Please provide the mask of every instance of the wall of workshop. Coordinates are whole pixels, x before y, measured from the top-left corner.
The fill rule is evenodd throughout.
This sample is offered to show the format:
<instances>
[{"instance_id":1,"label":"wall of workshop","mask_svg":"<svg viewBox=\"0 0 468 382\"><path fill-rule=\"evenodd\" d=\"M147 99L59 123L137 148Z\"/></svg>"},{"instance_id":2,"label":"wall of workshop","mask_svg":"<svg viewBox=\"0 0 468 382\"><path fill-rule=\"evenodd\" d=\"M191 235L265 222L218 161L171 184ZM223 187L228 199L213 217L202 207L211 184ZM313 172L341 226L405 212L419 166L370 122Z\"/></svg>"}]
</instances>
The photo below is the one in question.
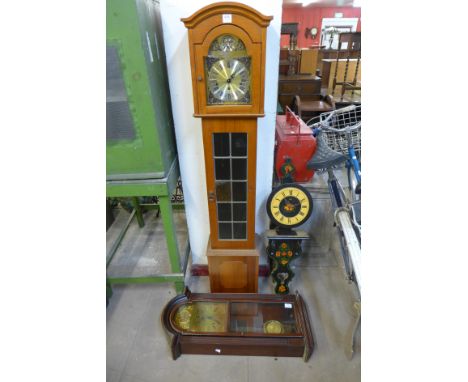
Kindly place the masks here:
<instances>
[{"instance_id":1,"label":"wall of workshop","mask_svg":"<svg viewBox=\"0 0 468 382\"><path fill-rule=\"evenodd\" d=\"M193 117L193 101L188 36L187 30L180 19L191 15L201 8L214 2L210 0L160 0L169 81L179 161L184 194L185 207L193 264L207 264L206 249L210 231L209 226L208 209L201 123L201 119ZM269 227L265 206L272 184L278 77L282 6L282 0L238 0L273 18L267 30L265 79L265 117L258 119L256 211L256 233L261 234Z\"/></svg>"},{"instance_id":2,"label":"wall of workshop","mask_svg":"<svg viewBox=\"0 0 468 382\"><path fill-rule=\"evenodd\" d=\"M320 34L323 18L334 18L335 14L339 12L343 13L343 18L359 18L357 27L357 31L361 31L361 7L323 7L309 6L305 7L299 6L283 6L282 23L298 22L298 35L297 44L298 48L308 48L313 45L319 45L320 41ZM315 27L319 30L317 36L313 41L310 37L306 39L304 34L306 26L308 28ZM281 35L281 48L289 45L289 35Z\"/></svg>"}]
</instances>

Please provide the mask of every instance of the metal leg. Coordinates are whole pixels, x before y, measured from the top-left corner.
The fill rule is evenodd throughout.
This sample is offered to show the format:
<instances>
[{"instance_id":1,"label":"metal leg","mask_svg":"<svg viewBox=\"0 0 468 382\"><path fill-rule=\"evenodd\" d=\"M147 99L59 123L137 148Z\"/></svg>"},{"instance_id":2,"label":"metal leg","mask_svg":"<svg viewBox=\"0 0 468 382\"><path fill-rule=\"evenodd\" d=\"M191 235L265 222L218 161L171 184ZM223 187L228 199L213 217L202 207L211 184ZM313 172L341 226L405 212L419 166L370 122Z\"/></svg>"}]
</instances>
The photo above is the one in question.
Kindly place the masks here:
<instances>
[{"instance_id":1,"label":"metal leg","mask_svg":"<svg viewBox=\"0 0 468 382\"><path fill-rule=\"evenodd\" d=\"M359 302L355 302L353 306L355 310L356 314L352 329L350 333L350 337L348 343L349 347L346 353L348 360L351 360L354 354L355 337L357 331L360 326L361 318L361 303Z\"/></svg>"},{"instance_id":2,"label":"metal leg","mask_svg":"<svg viewBox=\"0 0 468 382\"><path fill-rule=\"evenodd\" d=\"M169 259L172 273L181 273L180 259L176 236L175 228L173 220L172 208L170 200L170 196L159 196L159 202L167 244L168 254L169 252ZM181 282L176 282L176 291L182 291L183 287L183 281ZM181 287L179 284L182 284L182 289Z\"/></svg>"},{"instance_id":3,"label":"metal leg","mask_svg":"<svg viewBox=\"0 0 468 382\"><path fill-rule=\"evenodd\" d=\"M177 294L182 294L185 287L185 283L183 281L181 282L175 282L175 287Z\"/></svg>"},{"instance_id":4,"label":"metal leg","mask_svg":"<svg viewBox=\"0 0 468 382\"><path fill-rule=\"evenodd\" d=\"M140 205L138 201L138 197L133 197L132 199L134 207L136 211L136 215L138 223L140 227L140 228L144 227L144 221Z\"/></svg>"},{"instance_id":5,"label":"metal leg","mask_svg":"<svg viewBox=\"0 0 468 382\"><path fill-rule=\"evenodd\" d=\"M106 280L106 306L108 305L110 298L111 298L113 293L111 285L107 279Z\"/></svg>"}]
</instances>

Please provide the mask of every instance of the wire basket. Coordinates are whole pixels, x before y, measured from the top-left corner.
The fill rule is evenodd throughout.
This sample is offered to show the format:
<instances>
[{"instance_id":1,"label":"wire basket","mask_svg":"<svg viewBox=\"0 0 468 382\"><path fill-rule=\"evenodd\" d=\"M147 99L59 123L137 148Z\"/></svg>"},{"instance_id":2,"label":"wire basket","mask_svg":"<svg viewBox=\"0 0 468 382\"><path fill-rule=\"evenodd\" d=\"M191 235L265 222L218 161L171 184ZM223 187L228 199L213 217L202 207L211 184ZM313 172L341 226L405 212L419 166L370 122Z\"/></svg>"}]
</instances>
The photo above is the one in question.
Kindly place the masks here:
<instances>
[{"instance_id":1,"label":"wire basket","mask_svg":"<svg viewBox=\"0 0 468 382\"><path fill-rule=\"evenodd\" d=\"M343 154L348 156L348 140L345 132L341 133L327 130L327 126L338 130L343 129L347 126L352 126L361 121L361 106L359 105L351 108L348 107L330 112L321 114L321 115L308 121L308 125L319 123L320 127L322 127L328 144L330 148ZM351 140L358 159L359 161L361 157L361 127L351 131ZM333 116L327 121L331 114Z\"/></svg>"}]
</instances>

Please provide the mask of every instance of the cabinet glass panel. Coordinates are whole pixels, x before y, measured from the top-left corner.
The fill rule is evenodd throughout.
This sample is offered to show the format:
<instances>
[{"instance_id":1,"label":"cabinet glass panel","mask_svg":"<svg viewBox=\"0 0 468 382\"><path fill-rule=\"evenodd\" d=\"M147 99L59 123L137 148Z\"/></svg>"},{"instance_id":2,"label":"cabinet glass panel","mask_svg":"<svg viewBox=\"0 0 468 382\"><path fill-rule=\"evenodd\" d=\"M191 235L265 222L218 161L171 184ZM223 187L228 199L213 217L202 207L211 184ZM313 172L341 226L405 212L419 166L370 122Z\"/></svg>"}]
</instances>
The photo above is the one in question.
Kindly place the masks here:
<instances>
[{"instance_id":1,"label":"cabinet glass panel","mask_svg":"<svg viewBox=\"0 0 468 382\"><path fill-rule=\"evenodd\" d=\"M235 180L246 180L247 174L247 159L231 159L232 165L232 179Z\"/></svg>"},{"instance_id":2,"label":"cabinet glass panel","mask_svg":"<svg viewBox=\"0 0 468 382\"><path fill-rule=\"evenodd\" d=\"M231 148L232 156L247 156L247 133L232 133L231 136Z\"/></svg>"},{"instance_id":3,"label":"cabinet glass panel","mask_svg":"<svg viewBox=\"0 0 468 382\"><path fill-rule=\"evenodd\" d=\"M247 196L246 192L247 188L246 186L247 182L234 182L232 183L233 191L232 189L233 200L236 201L246 201L246 196Z\"/></svg>"},{"instance_id":4,"label":"cabinet glass panel","mask_svg":"<svg viewBox=\"0 0 468 382\"><path fill-rule=\"evenodd\" d=\"M253 333L276 334L287 334L298 333L294 312L293 305L289 303L270 303L240 302L232 302L230 308L230 324L229 331L234 332Z\"/></svg>"},{"instance_id":5,"label":"cabinet glass panel","mask_svg":"<svg viewBox=\"0 0 468 382\"><path fill-rule=\"evenodd\" d=\"M246 223L233 223L233 233L234 239L245 239L246 237Z\"/></svg>"},{"instance_id":6,"label":"cabinet glass panel","mask_svg":"<svg viewBox=\"0 0 468 382\"><path fill-rule=\"evenodd\" d=\"M215 133L214 136L213 147L214 145L214 155L218 157L222 157L229 156L230 154L230 138L229 133Z\"/></svg>"},{"instance_id":7,"label":"cabinet glass panel","mask_svg":"<svg viewBox=\"0 0 468 382\"><path fill-rule=\"evenodd\" d=\"M217 213L218 221L226 221L230 222L232 219L232 204L230 203L217 203Z\"/></svg>"},{"instance_id":8,"label":"cabinet glass panel","mask_svg":"<svg viewBox=\"0 0 468 382\"><path fill-rule=\"evenodd\" d=\"M230 164L230 159L215 159L215 179L218 180L227 180L231 179L230 169L231 163ZM239 170L237 170L238 174Z\"/></svg>"},{"instance_id":9,"label":"cabinet glass panel","mask_svg":"<svg viewBox=\"0 0 468 382\"><path fill-rule=\"evenodd\" d=\"M234 204L233 205L233 221L246 221L246 213L247 207L246 209L247 204L245 203L236 203Z\"/></svg>"},{"instance_id":10,"label":"cabinet glass panel","mask_svg":"<svg viewBox=\"0 0 468 382\"><path fill-rule=\"evenodd\" d=\"M177 329L183 332L214 333L260 333L268 335L295 334L299 333L296 323L296 319L292 303L287 303L279 302L275 303L267 302L220 302L196 301L182 304L176 310L173 317L173 322Z\"/></svg>"},{"instance_id":11,"label":"cabinet glass panel","mask_svg":"<svg viewBox=\"0 0 468 382\"><path fill-rule=\"evenodd\" d=\"M247 185L248 169L247 146L248 133L213 133L214 176L216 191L216 207L218 223L218 240L247 240L246 224L247 208Z\"/></svg>"},{"instance_id":12,"label":"cabinet glass panel","mask_svg":"<svg viewBox=\"0 0 468 382\"><path fill-rule=\"evenodd\" d=\"M223 239L227 240L232 239L232 223L219 223L218 226L218 235L220 239Z\"/></svg>"},{"instance_id":13,"label":"cabinet glass panel","mask_svg":"<svg viewBox=\"0 0 468 382\"><path fill-rule=\"evenodd\" d=\"M231 182L216 182L216 197L218 201L227 201L227 202L231 201Z\"/></svg>"}]
</instances>

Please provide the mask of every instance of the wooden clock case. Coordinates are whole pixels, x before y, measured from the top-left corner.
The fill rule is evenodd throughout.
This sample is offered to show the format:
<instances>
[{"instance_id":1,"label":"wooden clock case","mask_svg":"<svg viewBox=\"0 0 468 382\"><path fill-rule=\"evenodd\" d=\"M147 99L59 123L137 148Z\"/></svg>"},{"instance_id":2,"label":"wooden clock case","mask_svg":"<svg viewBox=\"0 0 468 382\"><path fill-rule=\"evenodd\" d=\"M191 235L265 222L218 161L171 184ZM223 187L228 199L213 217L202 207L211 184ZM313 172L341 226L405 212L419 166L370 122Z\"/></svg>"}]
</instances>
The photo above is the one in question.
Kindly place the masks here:
<instances>
[{"instance_id":1,"label":"wooden clock case","mask_svg":"<svg viewBox=\"0 0 468 382\"><path fill-rule=\"evenodd\" d=\"M161 316L162 322L167 331L173 335L171 343L172 354L174 361L182 354L282 356L289 357L303 357L304 361L308 361L313 351L313 338L306 305L301 296L296 291L296 295L244 294L191 293L187 287L184 293L175 297L166 304ZM210 312L203 315L202 309L196 310L197 304L218 305L217 313ZM202 319L215 321L216 325L204 331L200 331L200 323ZM182 325L180 320L181 310L187 307L194 308ZM275 330L269 333L267 329L273 322L283 328L282 332Z\"/></svg>"},{"instance_id":2,"label":"wooden clock case","mask_svg":"<svg viewBox=\"0 0 468 382\"><path fill-rule=\"evenodd\" d=\"M243 4L232 2L221 2L206 6L189 17L181 19L188 30L194 103L194 116L202 118L202 125L210 226L210 238L207 250L211 292L242 293L257 292L258 266L258 254L255 241L256 154L257 142L257 118L264 116L264 97L266 29L273 17L264 15L252 8ZM208 97L208 79L205 64L214 40L225 35L232 36L241 41L247 53L250 64L250 98L248 103L240 104L225 102L218 104L210 103ZM242 171L245 175L245 184L241 184L242 190L239 196L235 196L232 186L227 198L221 199L220 182L216 173L219 157L216 157L215 136L224 135L229 137L230 146L234 136L244 136L246 153L241 157L246 160ZM246 202L242 219L237 220L233 211L227 224L219 215L219 203L227 201L237 208L239 201ZM233 170L233 155L232 151L227 155L231 168L229 182L234 185ZM230 222L232 226L230 236L223 231Z\"/></svg>"},{"instance_id":3,"label":"wooden clock case","mask_svg":"<svg viewBox=\"0 0 468 382\"><path fill-rule=\"evenodd\" d=\"M233 2L220 2L206 6L189 17L181 19L188 29L193 93L194 97L194 117L224 117L241 116L253 118L264 116L264 72L266 56L265 46L266 42L266 29L273 17L263 15L254 9L244 4ZM241 39L251 57L252 101L250 105L208 105L206 95L206 82L203 58L207 55L210 45L215 38L224 34L232 34ZM230 15L230 22L223 22L223 15Z\"/></svg>"}]
</instances>

